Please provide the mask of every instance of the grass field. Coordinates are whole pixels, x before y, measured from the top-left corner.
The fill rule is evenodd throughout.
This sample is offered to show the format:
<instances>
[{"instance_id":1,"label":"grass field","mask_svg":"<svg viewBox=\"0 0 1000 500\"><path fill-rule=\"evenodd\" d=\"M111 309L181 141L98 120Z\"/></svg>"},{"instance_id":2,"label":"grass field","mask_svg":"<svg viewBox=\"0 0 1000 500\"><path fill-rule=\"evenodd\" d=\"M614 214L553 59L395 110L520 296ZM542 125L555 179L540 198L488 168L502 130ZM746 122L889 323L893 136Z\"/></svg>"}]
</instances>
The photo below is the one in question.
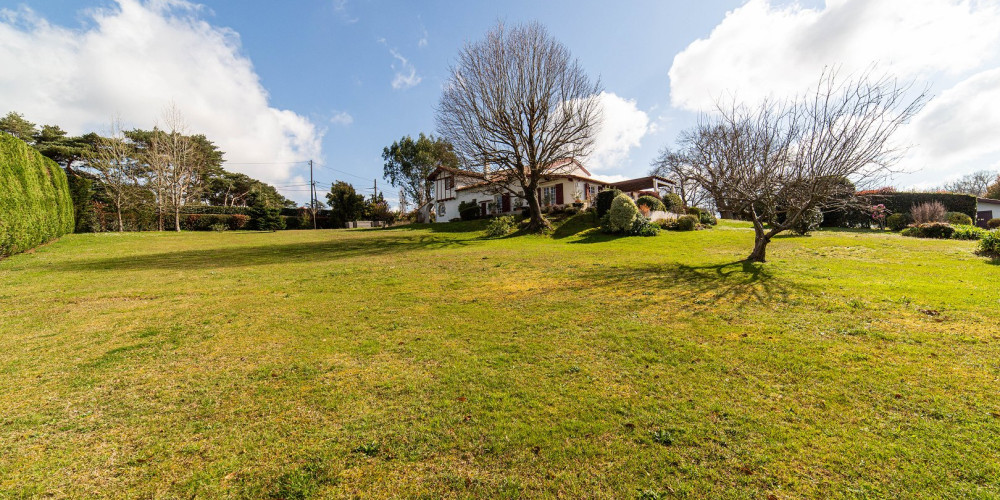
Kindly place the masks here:
<instances>
[{"instance_id":1,"label":"grass field","mask_svg":"<svg viewBox=\"0 0 1000 500\"><path fill-rule=\"evenodd\" d=\"M907 239L891 234L822 231L808 237L780 237L769 247L768 264L748 266L735 261L749 253L753 231L734 222L709 231L620 239L594 234L572 219L551 237L527 236L489 241L469 223L386 230L71 235L33 252L0 261L0 498L46 497L538 497L995 497L1000 495L1000 267L974 255L972 242Z\"/></svg>"}]
</instances>

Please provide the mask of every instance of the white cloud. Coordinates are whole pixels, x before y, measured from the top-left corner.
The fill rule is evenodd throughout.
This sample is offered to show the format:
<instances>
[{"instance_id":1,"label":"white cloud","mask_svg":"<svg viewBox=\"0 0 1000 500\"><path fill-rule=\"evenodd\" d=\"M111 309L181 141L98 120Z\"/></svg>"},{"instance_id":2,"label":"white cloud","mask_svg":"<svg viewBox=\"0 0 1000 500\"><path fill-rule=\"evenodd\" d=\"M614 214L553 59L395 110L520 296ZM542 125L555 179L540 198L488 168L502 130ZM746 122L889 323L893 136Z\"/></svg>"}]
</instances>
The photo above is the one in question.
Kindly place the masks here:
<instances>
[{"instance_id":1,"label":"white cloud","mask_svg":"<svg viewBox=\"0 0 1000 500\"><path fill-rule=\"evenodd\" d=\"M767 0L752 0L730 12L706 39L696 40L675 57L669 74L672 105L692 111L712 110L718 98L753 102L770 95L787 96L802 92L814 85L825 68L837 67L842 75L855 74L874 67L876 72L933 84L938 93L902 132L899 137L914 146L899 167L911 172L897 180L902 185L938 185L943 178L988 167L1000 157L1000 106L1000 70L997 59L1000 46L1000 2L976 0L826 0L824 7L809 9L795 3L780 7Z\"/></svg>"},{"instance_id":2,"label":"white cloud","mask_svg":"<svg viewBox=\"0 0 1000 500\"><path fill-rule=\"evenodd\" d=\"M54 26L25 8L15 12L7 10L0 15L0 91L6 104L35 122L60 125L74 134L103 129L112 114L118 113L128 125L145 128L153 127L166 104L173 102L183 114L192 133L204 133L226 153L225 158L233 163L270 162L274 165L243 165L227 167L272 183L290 178L293 161L321 157L321 133L311 121L293 112L272 107L249 58L241 54L239 34L231 30L210 25L197 17L199 6L180 0L159 0L143 3L137 0L118 0L116 8L87 11L91 18L85 28L75 30Z\"/></svg>"},{"instance_id":3,"label":"white cloud","mask_svg":"<svg viewBox=\"0 0 1000 500\"><path fill-rule=\"evenodd\" d=\"M825 67L835 66L845 73L856 73L877 64L877 70L903 77L925 77L941 73L953 75L976 69L996 53L1000 37L1000 7L997 3L969 0L827 0L823 9L807 9L796 3L783 7L775 6L768 0L752 0L728 13L707 39L696 40L675 57L669 74L672 105L696 111L712 108L716 99L734 94L739 99L754 100L769 94L785 95L800 92L814 84Z\"/></svg>"},{"instance_id":4,"label":"white cloud","mask_svg":"<svg viewBox=\"0 0 1000 500\"><path fill-rule=\"evenodd\" d=\"M420 83L422 79L417 73L416 69L407 59L394 49L390 49L390 54L397 60L399 64L393 63L391 66L396 73L392 82L392 87L397 90L410 88Z\"/></svg>"},{"instance_id":5,"label":"white cloud","mask_svg":"<svg viewBox=\"0 0 1000 500\"><path fill-rule=\"evenodd\" d=\"M647 114L638 108L635 101L622 98L613 93L602 92L599 97L603 114L601 127L597 131L594 148L586 162L589 171L603 170L621 167L621 163L627 160L630 150L640 146L641 140L655 129L655 124L651 124L650 120Z\"/></svg>"},{"instance_id":6,"label":"white cloud","mask_svg":"<svg viewBox=\"0 0 1000 500\"><path fill-rule=\"evenodd\" d=\"M330 122L337 125L348 126L352 124L354 120L352 115L345 111L335 111L333 115L330 119Z\"/></svg>"},{"instance_id":7,"label":"white cloud","mask_svg":"<svg viewBox=\"0 0 1000 500\"><path fill-rule=\"evenodd\" d=\"M610 183L614 183L621 182L632 178L627 176L618 174L613 175L591 174L593 179L602 181Z\"/></svg>"}]
</instances>

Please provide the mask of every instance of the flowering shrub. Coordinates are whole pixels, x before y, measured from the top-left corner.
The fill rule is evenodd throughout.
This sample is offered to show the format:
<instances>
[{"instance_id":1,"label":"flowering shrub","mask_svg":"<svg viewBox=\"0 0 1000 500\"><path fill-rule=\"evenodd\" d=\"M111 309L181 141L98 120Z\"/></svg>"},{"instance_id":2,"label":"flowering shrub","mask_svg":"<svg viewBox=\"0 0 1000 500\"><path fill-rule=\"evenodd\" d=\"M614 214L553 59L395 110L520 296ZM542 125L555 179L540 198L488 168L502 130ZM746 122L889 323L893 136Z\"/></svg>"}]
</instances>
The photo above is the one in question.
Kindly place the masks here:
<instances>
[{"instance_id":1,"label":"flowering shrub","mask_svg":"<svg viewBox=\"0 0 1000 500\"><path fill-rule=\"evenodd\" d=\"M876 225L881 229L885 228L886 219L887 215L887 210L884 204L879 204L871 206L870 211L871 216Z\"/></svg>"}]
</instances>

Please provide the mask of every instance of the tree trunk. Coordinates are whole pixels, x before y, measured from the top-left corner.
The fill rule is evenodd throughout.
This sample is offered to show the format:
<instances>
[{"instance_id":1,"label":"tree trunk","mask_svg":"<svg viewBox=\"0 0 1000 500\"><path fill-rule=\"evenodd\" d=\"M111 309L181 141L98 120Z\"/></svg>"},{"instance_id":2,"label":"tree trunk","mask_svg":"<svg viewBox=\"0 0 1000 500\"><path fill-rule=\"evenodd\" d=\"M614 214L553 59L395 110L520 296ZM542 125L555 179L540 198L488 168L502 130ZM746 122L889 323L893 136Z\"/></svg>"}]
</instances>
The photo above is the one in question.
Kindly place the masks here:
<instances>
[{"instance_id":1,"label":"tree trunk","mask_svg":"<svg viewBox=\"0 0 1000 500\"><path fill-rule=\"evenodd\" d=\"M535 189L529 189L525 188L525 197L529 209L530 219L527 228L527 232L540 232L550 227L550 225L541 212L541 206L535 191Z\"/></svg>"},{"instance_id":2,"label":"tree trunk","mask_svg":"<svg viewBox=\"0 0 1000 500\"><path fill-rule=\"evenodd\" d=\"M123 224L122 212L120 204L118 204L116 208L117 208L117 213L118 229L119 233L124 231Z\"/></svg>"},{"instance_id":3,"label":"tree trunk","mask_svg":"<svg viewBox=\"0 0 1000 500\"><path fill-rule=\"evenodd\" d=\"M175 208L174 215L175 215L174 220L175 218L175 230L176 232L180 232L181 230L180 226L179 207Z\"/></svg>"},{"instance_id":4,"label":"tree trunk","mask_svg":"<svg viewBox=\"0 0 1000 500\"><path fill-rule=\"evenodd\" d=\"M766 262L766 245L770 242L771 236L764 233L763 228L755 227L755 242L753 252L745 259L749 262L757 262L761 263Z\"/></svg>"}]
</instances>

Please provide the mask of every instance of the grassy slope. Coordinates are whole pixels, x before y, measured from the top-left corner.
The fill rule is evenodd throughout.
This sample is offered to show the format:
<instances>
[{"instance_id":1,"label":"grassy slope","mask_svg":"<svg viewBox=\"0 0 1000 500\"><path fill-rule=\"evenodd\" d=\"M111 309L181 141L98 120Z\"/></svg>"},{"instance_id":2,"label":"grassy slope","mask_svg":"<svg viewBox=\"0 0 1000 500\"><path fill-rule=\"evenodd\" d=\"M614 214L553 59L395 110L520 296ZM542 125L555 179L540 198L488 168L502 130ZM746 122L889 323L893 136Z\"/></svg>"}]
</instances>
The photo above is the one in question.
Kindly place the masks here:
<instances>
[{"instance_id":1,"label":"grassy slope","mask_svg":"<svg viewBox=\"0 0 1000 500\"><path fill-rule=\"evenodd\" d=\"M563 229L554 236L483 240L474 232L450 232L460 225L381 231L71 235L38 251L0 261L0 497L49 493L55 496L395 496L636 496L642 491L681 496L1000 496L1000 402L997 398L1000 350L998 267L972 255L973 243L906 239L893 235L823 232L807 238L779 238L770 248L771 263L750 267L731 262L748 252L753 232L731 225L710 231L618 239Z\"/></svg>"}]
</instances>

